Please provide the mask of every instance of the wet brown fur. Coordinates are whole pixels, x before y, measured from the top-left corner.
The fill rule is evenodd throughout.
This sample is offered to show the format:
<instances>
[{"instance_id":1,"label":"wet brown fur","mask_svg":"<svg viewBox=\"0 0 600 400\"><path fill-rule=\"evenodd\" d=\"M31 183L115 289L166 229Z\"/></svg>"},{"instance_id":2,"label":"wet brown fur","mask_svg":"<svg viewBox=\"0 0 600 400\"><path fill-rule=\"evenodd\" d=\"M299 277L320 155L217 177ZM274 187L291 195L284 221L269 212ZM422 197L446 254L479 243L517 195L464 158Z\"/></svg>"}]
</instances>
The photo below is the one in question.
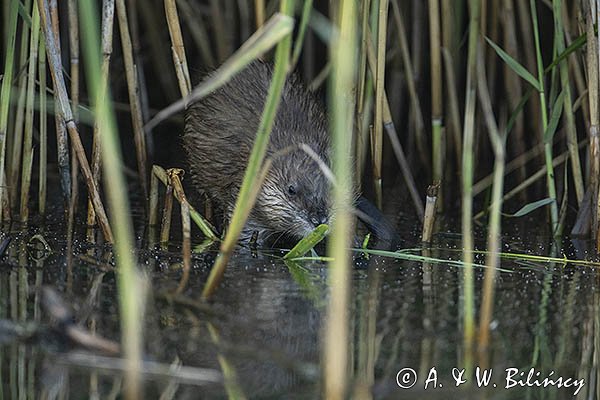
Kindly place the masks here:
<instances>
[{"instance_id":1,"label":"wet brown fur","mask_svg":"<svg viewBox=\"0 0 600 400\"><path fill-rule=\"evenodd\" d=\"M292 152L273 158L273 164L251 213L243 234L246 239L257 230L260 241L285 236L299 239L320 223L327 223L330 217L329 184L316 162L296 146L302 143L309 145L327 164L330 146L325 115L321 104L292 75L287 79L275 119L266 156L273 157L278 151L292 147ZM272 67L265 63L255 61L234 77L224 86L205 98L191 104L186 111L183 141L189 165L193 184L198 191L206 193L229 217L233 209L256 134L271 81Z\"/></svg>"}]
</instances>

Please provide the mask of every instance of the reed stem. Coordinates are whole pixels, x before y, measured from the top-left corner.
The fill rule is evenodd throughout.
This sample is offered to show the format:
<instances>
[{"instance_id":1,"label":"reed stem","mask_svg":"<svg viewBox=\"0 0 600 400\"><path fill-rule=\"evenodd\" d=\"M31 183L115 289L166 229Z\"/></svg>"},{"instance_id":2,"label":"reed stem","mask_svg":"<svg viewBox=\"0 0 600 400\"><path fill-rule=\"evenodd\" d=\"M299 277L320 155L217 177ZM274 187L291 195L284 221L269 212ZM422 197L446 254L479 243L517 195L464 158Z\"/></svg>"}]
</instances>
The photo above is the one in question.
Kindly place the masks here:
<instances>
[{"instance_id":1,"label":"reed stem","mask_svg":"<svg viewBox=\"0 0 600 400\"><path fill-rule=\"evenodd\" d=\"M185 48L177 11L176 0L165 0L164 4L172 47L172 54L177 78L181 95L185 98L191 90L191 82L185 52Z\"/></svg>"},{"instance_id":2,"label":"reed stem","mask_svg":"<svg viewBox=\"0 0 600 400\"><path fill-rule=\"evenodd\" d=\"M47 99L46 95L47 83L46 60L46 55L45 42L40 39L38 52L39 64L38 72L39 74L40 98L39 123L40 139L39 152L38 203L38 211L41 216L45 216L46 210L47 186L47 111Z\"/></svg>"},{"instance_id":3,"label":"reed stem","mask_svg":"<svg viewBox=\"0 0 600 400\"><path fill-rule=\"evenodd\" d=\"M247 166L240 191L238 195L227 233L221 245L219 253L202 293L202 299L208 299L213 295L219 284L224 274L226 266L252 207L255 199L252 195L266 152L273 123L280 100L282 90L287 76L291 46L291 33L287 33L277 46L273 76L256 136L255 142ZM282 0L281 5L281 13L288 16L292 15L294 8L294 0Z\"/></svg>"},{"instance_id":4,"label":"reed stem","mask_svg":"<svg viewBox=\"0 0 600 400\"><path fill-rule=\"evenodd\" d=\"M129 202L126 192L122 190L127 184L122 172L123 164L118 136L113 113L109 105L110 96L107 89L102 89L101 76L100 39L98 35L97 17L92 3L80 3L81 8L82 22L88 84L92 98L99 101L95 106L101 141L105 185L111 207L111 217L115 232L115 253L118 270L117 279L119 295L120 316L122 327L122 346L126 360L125 387L125 397L130 400L142 397L140 374L143 337L142 327L143 315L143 292L141 279L136 270L137 261L134 252L133 232L129 211Z\"/></svg>"},{"instance_id":5,"label":"reed stem","mask_svg":"<svg viewBox=\"0 0 600 400\"><path fill-rule=\"evenodd\" d=\"M138 68L134 59L133 48L130 35L125 0L117 0L116 3L122 51L124 59L125 69L133 129L134 138L137 160L139 181L141 185L143 195L145 200L149 198L148 189L147 154L146 143L140 98L138 95L140 91L137 72Z\"/></svg>"},{"instance_id":6,"label":"reed stem","mask_svg":"<svg viewBox=\"0 0 600 400\"><path fill-rule=\"evenodd\" d=\"M84 175L89 194L92 200L98 221L103 231L105 238L109 243L113 241L112 232L96 185L93 179L92 172L89 166L74 120L67 94L61 65L60 56L55 37L51 26L50 11L48 6L46 0L38 0L38 4L41 20L46 42L46 50L55 90L55 96L59 112L64 122L72 144L75 148L80 167ZM69 170L66 175L69 176Z\"/></svg>"},{"instance_id":7,"label":"reed stem","mask_svg":"<svg viewBox=\"0 0 600 400\"><path fill-rule=\"evenodd\" d=\"M355 103L357 47L357 21L354 1L345 1L340 4L339 15L339 30L334 37L330 47L332 67L329 96L329 101L331 112L331 129L333 140L333 169L337 182L333 189L333 208L337 211L332 227L332 232L328 245L328 253L331 258L329 276L330 296L325 324L324 347L324 398L335 400L345 399L348 373L350 367L348 355L349 326L350 274L350 256L348 248L353 230L353 221L351 211L351 195L352 175L351 160L353 152L351 142L347 140L348 132L353 132L353 114ZM379 83L379 79L383 79L383 71L385 64L385 42L386 24L383 19L387 20L387 0L382 0L380 10L380 31L377 83L380 109L376 122L382 129L383 109L383 82Z\"/></svg>"},{"instance_id":8,"label":"reed stem","mask_svg":"<svg viewBox=\"0 0 600 400\"><path fill-rule=\"evenodd\" d=\"M432 161L433 181L441 182L443 179L443 172L445 157L445 142L443 136L443 125L442 121L443 117L442 84L442 66L441 49L442 45L440 15L440 7L439 0L429 0L429 24L430 46L431 107L432 147ZM440 193L442 195L443 189Z\"/></svg>"},{"instance_id":9,"label":"reed stem","mask_svg":"<svg viewBox=\"0 0 600 400\"><path fill-rule=\"evenodd\" d=\"M13 77L16 35L17 30L18 0L11 0L8 12L7 42L5 63L1 89L0 94L0 223L9 217L5 212L7 207L4 206L8 204L8 193L6 183L6 174L5 170L6 158L6 145L11 94L11 84Z\"/></svg>"},{"instance_id":10,"label":"reed stem","mask_svg":"<svg viewBox=\"0 0 600 400\"><path fill-rule=\"evenodd\" d=\"M31 175L33 164L33 136L34 114L35 83L36 71L38 64L39 36L40 30L40 18L38 8L33 6L31 33L29 48L29 58L26 101L25 124L23 147L23 157L21 179L20 216L22 222L27 222L29 215L29 195L31 183Z\"/></svg>"},{"instance_id":11,"label":"reed stem","mask_svg":"<svg viewBox=\"0 0 600 400\"><path fill-rule=\"evenodd\" d=\"M387 25L389 5L389 0L380 0L379 6L378 17L377 54L376 62L375 85L375 107L374 130L371 142L372 155L373 175L375 190L375 200L379 209L382 209L382 175L383 143L383 117L384 101L385 79L386 51L387 39Z\"/></svg>"},{"instance_id":12,"label":"reed stem","mask_svg":"<svg viewBox=\"0 0 600 400\"><path fill-rule=\"evenodd\" d=\"M554 171L552 163L552 140L548 140L545 136L548 126L547 107L544 80L544 71L543 62L541 54L541 46L539 32L537 12L535 0L530 0L530 10L532 19L532 23L534 35L534 42L536 54L538 78L538 90L540 102L542 121L542 126L545 145L544 155L546 168L548 197L555 200L550 206L551 227L553 235L557 235L559 226L558 215L558 208L555 181L554 178Z\"/></svg>"},{"instance_id":13,"label":"reed stem","mask_svg":"<svg viewBox=\"0 0 600 400\"><path fill-rule=\"evenodd\" d=\"M462 225L463 247L463 261L465 265L463 276L463 334L465 357L463 361L469 371L472 361L472 349L475 332L474 292L473 255L473 242L472 223L473 201L472 188L473 182L474 156L475 122L477 86L477 68L480 15L480 0L469 0L469 6L470 18L468 44L466 93L464 122L463 130L462 171Z\"/></svg>"}]
</instances>

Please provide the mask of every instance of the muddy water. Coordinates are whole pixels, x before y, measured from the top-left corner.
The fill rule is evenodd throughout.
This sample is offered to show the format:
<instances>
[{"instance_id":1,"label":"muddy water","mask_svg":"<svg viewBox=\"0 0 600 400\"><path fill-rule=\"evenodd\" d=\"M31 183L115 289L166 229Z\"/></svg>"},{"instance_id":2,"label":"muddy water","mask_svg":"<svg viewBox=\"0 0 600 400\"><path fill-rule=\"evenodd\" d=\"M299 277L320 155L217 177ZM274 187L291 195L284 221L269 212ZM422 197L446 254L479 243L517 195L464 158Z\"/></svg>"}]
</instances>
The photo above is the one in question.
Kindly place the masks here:
<instances>
[{"instance_id":1,"label":"muddy water","mask_svg":"<svg viewBox=\"0 0 600 400\"><path fill-rule=\"evenodd\" d=\"M572 398L579 385L578 398L588 398L596 392L597 346L599 342L597 270L591 266L504 259L497 279L492 326L492 345L488 352L472 354L473 376L478 366L492 375L488 382L478 382L467 372L460 376L465 357L462 332L462 268L445 262L427 263L374 257L356 262L352 272L351 333L350 351L352 366L348 372L353 398L365 398L370 386L373 398L446 399L450 398L547 399ZM223 283L211 305L196 303L214 256L214 251L194 256L190 285L179 301L168 300L163 294L175 288L180 278L179 249L175 243L168 250L140 251L140 264L150 287L146 298L144 398L209 399L240 395L255 399L315 399L320 397L320 335L327 302L327 264L317 262L286 264L274 253L241 249L232 260ZM58 292L73 313L71 320L81 329L114 341L120 340L115 278L106 247L88 245L83 234L76 234L75 246L68 250L61 226L12 230L13 241L0 261L0 323L2 399L48 398L52 399L119 398L122 388L121 364L110 355L81 345L65 334L66 323L50 317L39 287L46 285ZM504 237L504 251L548 255L552 252L545 239L511 232ZM446 234L438 235L430 256L444 260L459 259L460 237L449 227ZM566 240L562 251L571 259L585 258L585 244ZM479 307L483 269L476 268L477 311ZM405 248L417 243L412 232L406 232ZM42 235L50 249L45 249L36 235ZM549 375L554 383L538 388ZM476 256L476 261L483 264L484 256Z\"/></svg>"}]
</instances>

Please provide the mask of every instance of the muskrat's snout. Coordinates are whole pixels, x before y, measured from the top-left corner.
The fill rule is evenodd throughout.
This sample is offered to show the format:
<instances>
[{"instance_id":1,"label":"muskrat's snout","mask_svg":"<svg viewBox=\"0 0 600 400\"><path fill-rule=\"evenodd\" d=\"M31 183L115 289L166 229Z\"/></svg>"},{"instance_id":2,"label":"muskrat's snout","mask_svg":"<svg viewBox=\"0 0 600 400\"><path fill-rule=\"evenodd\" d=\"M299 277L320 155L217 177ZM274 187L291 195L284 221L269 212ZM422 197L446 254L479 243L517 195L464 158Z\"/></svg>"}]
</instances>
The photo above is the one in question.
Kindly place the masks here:
<instances>
[{"instance_id":1,"label":"muskrat's snout","mask_svg":"<svg viewBox=\"0 0 600 400\"><path fill-rule=\"evenodd\" d=\"M313 213L310 217L310 222L316 227L322 224L328 224L329 222L329 214L326 209L319 209L319 210Z\"/></svg>"}]
</instances>

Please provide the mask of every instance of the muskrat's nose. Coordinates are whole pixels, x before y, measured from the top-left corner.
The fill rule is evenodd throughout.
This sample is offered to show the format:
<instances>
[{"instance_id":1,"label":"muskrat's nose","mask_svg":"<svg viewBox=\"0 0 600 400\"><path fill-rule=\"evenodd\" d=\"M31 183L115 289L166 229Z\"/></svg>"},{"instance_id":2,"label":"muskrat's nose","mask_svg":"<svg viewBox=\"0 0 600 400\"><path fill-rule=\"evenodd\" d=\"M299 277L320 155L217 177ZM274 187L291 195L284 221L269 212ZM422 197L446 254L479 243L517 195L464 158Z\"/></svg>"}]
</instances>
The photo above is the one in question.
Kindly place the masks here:
<instances>
[{"instance_id":1,"label":"muskrat's nose","mask_svg":"<svg viewBox=\"0 0 600 400\"><path fill-rule=\"evenodd\" d=\"M311 219L311 223L316 227L322 224L327 224L329 219L327 214L324 212L319 212L314 215L313 215Z\"/></svg>"}]
</instances>

